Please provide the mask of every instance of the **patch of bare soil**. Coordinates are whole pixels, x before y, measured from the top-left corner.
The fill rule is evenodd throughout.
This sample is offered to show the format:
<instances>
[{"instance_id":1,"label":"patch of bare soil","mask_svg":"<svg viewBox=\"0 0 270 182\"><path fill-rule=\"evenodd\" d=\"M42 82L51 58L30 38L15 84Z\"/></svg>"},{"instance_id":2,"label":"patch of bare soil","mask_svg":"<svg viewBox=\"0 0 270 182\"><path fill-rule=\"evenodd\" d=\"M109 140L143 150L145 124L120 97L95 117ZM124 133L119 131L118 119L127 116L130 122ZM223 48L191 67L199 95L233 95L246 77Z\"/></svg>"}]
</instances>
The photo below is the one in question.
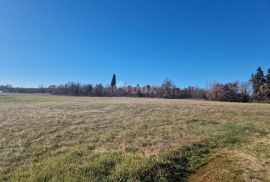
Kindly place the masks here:
<instances>
[{"instance_id":1,"label":"patch of bare soil","mask_svg":"<svg viewBox=\"0 0 270 182\"><path fill-rule=\"evenodd\" d=\"M189 178L188 181L193 182L228 182L235 181L239 182L244 181L240 173L241 173L236 164L234 160L228 158L227 154L221 154L217 156L216 156L207 164L200 170Z\"/></svg>"}]
</instances>

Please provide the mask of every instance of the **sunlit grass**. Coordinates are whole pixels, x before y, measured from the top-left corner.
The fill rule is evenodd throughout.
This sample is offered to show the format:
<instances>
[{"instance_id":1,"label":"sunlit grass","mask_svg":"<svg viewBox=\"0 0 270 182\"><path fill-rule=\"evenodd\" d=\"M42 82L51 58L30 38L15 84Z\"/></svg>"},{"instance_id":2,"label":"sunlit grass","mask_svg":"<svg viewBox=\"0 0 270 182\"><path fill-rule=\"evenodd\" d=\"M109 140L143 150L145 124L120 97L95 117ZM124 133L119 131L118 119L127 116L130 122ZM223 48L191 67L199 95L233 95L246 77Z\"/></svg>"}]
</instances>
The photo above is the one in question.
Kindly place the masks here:
<instances>
[{"instance_id":1,"label":"sunlit grass","mask_svg":"<svg viewBox=\"0 0 270 182\"><path fill-rule=\"evenodd\" d=\"M157 180L161 181L184 180L198 171L203 170L204 166L212 161L220 161L212 159L217 155L222 154L224 150L233 151L233 155L227 158L242 159L238 154L247 153L266 163L268 157L269 131L270 105L264 104L250 104L211 102L188 100L145 99L129 98L100 98L78 97L67 97L32 95L5 95L0 97L0 180L27 181L133 181L150 181ZM239 179L252 179L252 172L245 167L245 162L239 164L228 165ZM257 177L264 180L268 179L269 166L258 163L263 167L257 169ZM243 168L242 172L232 166ZM261 139L264 143L257 144Z\"/></svg>"}]
</instances>

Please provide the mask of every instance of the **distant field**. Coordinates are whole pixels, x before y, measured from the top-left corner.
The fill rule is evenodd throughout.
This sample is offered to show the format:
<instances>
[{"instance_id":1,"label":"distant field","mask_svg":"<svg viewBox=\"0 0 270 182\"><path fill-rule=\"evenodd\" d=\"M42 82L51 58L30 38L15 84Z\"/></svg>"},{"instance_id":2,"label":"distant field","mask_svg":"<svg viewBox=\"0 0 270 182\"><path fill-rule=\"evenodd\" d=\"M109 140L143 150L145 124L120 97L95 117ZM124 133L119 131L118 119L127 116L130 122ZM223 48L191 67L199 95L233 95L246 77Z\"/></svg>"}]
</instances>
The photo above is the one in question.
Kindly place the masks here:
<instances>
[{"instance_id":1,"label":"distant field","mask_svg":"<svg viewBox=\"0 0 270 182\"><path fill-rule=\"evenodd\" d=\"M216 102L189 100L178 100L131 98L106 98L72 97L33 95L2 95L0 97L0 181L137 181L225 181L270 181L270 104L249 104Z\"/></svg>"}]
</instances>

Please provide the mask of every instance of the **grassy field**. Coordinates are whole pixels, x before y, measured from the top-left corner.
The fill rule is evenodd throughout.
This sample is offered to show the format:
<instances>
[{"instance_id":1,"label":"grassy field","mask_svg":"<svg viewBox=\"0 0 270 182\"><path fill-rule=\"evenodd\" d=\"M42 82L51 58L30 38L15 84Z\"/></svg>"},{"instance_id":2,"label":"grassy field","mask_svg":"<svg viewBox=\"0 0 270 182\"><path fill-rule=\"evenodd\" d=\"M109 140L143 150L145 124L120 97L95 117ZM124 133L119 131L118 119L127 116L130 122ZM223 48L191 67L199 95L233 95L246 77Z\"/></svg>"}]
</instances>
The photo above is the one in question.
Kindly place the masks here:
<instances>
[{"instance_id":1,"label":"grassy field","mask_svg":"<svg viewBox=\"0 0 270 182\"><path fill-rule=\"evenodd\" d=\"M270 104L252 104L230 103L188 100L173 100L157 99L69 97L34 95L0 95L0 181L137 181L235 181L270 181Z\"/></svg>"}]
</instances>

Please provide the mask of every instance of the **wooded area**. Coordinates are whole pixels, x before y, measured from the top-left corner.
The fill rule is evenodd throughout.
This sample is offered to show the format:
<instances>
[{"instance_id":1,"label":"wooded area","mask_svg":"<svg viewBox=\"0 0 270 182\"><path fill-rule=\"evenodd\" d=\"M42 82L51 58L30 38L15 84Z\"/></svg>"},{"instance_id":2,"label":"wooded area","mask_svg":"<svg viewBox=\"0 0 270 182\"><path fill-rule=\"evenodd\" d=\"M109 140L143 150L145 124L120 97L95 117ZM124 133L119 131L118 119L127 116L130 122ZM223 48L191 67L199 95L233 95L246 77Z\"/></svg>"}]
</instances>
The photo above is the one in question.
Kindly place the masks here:
<instances>
[{"instance_id":1,"label":"wooded area","mask_svg":"<svg viewBox=\"0 0 270 182\"><path fill-rule=\"evenodd\" d=\"M38 93L58 95L81 96L110 97L142 97L159 98L182 99L202 99L218 101L241 102L270 102L270 68L265 76L261 67L259 67L254 75L253 73L250 80L242 83L236 82L224 83L226 84L216 83L212 84L209 88L204 89L190 86L182 89L178 87L169 79L165 79L160 86L147 85L143 86L138 85L134 86L126 85L120 87L116 87L116 75L114 74L110 85L96 84L97 85L87 84L83 84L71 82L63 85L50 85L49 87L31 88L12 87L11 85L0 85L0 91L8 93Z\"/></svg>"}]
</instances>

